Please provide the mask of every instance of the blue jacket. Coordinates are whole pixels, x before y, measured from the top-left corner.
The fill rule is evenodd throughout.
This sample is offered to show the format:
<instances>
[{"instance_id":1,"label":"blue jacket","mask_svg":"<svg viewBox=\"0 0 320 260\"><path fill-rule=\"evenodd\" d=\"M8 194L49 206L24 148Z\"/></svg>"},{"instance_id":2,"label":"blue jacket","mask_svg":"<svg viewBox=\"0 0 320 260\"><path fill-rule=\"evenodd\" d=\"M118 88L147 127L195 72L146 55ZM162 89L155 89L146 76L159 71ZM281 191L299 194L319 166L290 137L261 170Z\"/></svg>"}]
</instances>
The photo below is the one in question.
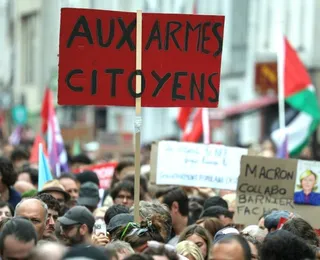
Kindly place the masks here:
<instances>
[{"instance_id":1,"label":"blue jacket","mask_svg":"<svg viewBox=\"0 0 320 260\"><path fill-rule=\"evenodd\" d=\"M304 191L294 192L294 203L299 204L306 204L311 205L320 206L320 193L311 192L307 197L304 193Z\"/></svg>"},{"instance_id":2,"label":"blue jacket","mask_svg":"<svg viewBox=\"0 0 320 260\"><path fill-rule=\"evenodd\" d=\"M9 198L8 202L13 208L14 210L16 206L21 200L21 196L20 193L17 192L13 187L9 187Z\"/></svg>"}]
</instances>

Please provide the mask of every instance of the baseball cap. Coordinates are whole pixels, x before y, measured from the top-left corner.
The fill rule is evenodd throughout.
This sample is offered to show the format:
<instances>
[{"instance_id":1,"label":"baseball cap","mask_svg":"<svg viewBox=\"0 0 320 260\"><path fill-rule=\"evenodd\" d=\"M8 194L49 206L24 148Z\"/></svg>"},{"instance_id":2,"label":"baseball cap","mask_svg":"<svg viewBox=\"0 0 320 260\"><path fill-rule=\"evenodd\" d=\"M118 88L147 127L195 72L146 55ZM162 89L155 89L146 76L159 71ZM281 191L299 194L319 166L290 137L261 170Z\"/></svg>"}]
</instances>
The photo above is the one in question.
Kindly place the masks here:
<instances>
[{"instance_id":1,"label":"baseball cap","mask_svg":"<svg viewBox=\"0 0 320 260\"><path fill-rule=\"evenodd\" d=\"M89 245L82 244L71 248L63 257L62 260L106 260L110 259L108 256L102 249Z\"/></svg>"},{"instance_id":2,"label":"baseball cap","mask_svg":"<svg viewBox=\"0 0 320 260\"><path fill-rule=\"evenodd\" d=\"M86 207L82 206L75 206L67 211L62 217L58 218L58 221L64 226L79 224L85 224L90 228L88 229L93 229L94 223L95 223L95 219L93 215Z\"/></svg>"},{"instance_id":3,"label":"baseball cap","mask_svg":"<svg viewBox=\"0 0 320 260\"><path fill-rule=\"evenodd\" d=\"M214 237L214 241L213 242L215 243L224 237L228 235L232 235L239 234L239 231L236 229L231 227L227 227L225 228L224 228L220 230L216 233Z\"/></svg>"},{"instance_id":4,"label":"baseball cap","mask_svg":"<svg viewBox=\"0 0 320 260\"><path fill-rule=\"evenodd\" d=\"M232 219L234 214L234 213L230 211L224 207L220 206L211 206L203 211L200 218L209 217L213 217L220 218L218 217L222 215L224 216Z\"/></svg>"},{"instance_id":5,"label":"baseball cap","mask_svg":"<svg viewBox=\"0 0 320 260\"><path fill-rule=\"evenodd\" d=\"M277 228L280 218L285 218L289 219L290 215L290 212L281 210L279 211L274 211L270 213L270 214L265 217L264 226L269 230L271 230L273 228Z\"/></svg>"},{"instance_id":6,"label":"baseball cap","mask_svg":"<svg viewBox=\"0 0 320 260\"><path fill-rule=\"evenodd\" d=\"M116 229L129 223L134 221L134 219L133 215L125 213L122 213L117 215L112 218L111 219L107 228L107 230L110 234L111 233L116 230Z\"/></svg>"},{"instance_id":7,"label":"baseball cap","mask_svg":"<svg viewBox=\"0 0 320 260\"><path fill-rule=\"evenodd\" d=\"M215 196L211 197L205 200L204 205L204 210L210 207L215 206L220 206L228 209L228 203L224 199L219 196Z\"/></svg>"},{"instance_id":8,"label":"baseball cap","mask_svg":"<svg viewBox=\"0 0 320 260\"><path fill-rule=\"evenodd\" d=\"M91 182L87 182L83 184L82 184L80 188L78 202L79 205L95 207L97 206L100 200L99 193L99 188L95 183Z\"/></svg>"}]
</instances>

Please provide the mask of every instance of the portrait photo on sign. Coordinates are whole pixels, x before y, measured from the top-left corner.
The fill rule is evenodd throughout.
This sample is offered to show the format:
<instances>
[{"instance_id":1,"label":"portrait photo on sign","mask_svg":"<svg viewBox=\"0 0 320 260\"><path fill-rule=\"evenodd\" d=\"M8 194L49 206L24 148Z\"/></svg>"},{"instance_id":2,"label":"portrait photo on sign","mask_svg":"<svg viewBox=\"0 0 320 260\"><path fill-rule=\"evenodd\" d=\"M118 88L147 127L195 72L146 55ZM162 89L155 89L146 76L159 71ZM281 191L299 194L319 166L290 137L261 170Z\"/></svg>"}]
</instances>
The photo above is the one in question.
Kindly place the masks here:
<instances>
[{"instance_id":1,"label":"portrait photo on sign","mask_svg":"<svg viewBox=\"0 0 320 260\"><path fill-rule=\"evenodd\" d=\"M294 199L294 204L303 204L307 205L320 206L320 162L312 161L307 161L299 160L298 162L295 186Z\"/></svg>"}]
</instances>

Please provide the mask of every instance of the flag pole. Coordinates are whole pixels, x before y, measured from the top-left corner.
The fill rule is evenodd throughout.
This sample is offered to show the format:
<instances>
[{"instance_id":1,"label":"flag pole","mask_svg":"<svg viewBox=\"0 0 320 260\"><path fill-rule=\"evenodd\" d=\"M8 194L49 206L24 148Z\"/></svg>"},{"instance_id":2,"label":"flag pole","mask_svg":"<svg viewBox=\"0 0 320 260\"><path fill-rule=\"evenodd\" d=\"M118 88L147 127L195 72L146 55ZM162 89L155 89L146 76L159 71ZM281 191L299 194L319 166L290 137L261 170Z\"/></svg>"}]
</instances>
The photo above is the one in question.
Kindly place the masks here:
<instances>
[{"instance_id":1,"label":"flag pole","mask_svg":"<svg viewBox=\"0 0 320 260\"><path fill-rule=\"evenodd\" d=\"M284 83L284 69L285 63L284 65L285 51L285 44L284 39L285 41L284 35L282 31L282 26L283 22L280 17L280 12L278 15L278 22L279 26L278 35L278 46L277 61L278 91L278 102L279 124L279 128L282 133L283 133L283 139L285 136L285 102Z\"/></svg>"},{"instance_id":2,"label":"flag pole","mask_svg":"<svg viewBox=\"0 0 320 260\"><path fill-rule=\"evenodd\" d=\"M135 167L134 190L134 221L138 224L140 215L139 213L140 191L140 175L141 167L140 156L141 122L141 97L137 97L135 101L135 142ZM136 32L136 70L142 70L142 11L138 10L136 14L137 21ZM141 93L141 76L137 75L136 78L136 93Z\"/></svg>"}]
</instances>

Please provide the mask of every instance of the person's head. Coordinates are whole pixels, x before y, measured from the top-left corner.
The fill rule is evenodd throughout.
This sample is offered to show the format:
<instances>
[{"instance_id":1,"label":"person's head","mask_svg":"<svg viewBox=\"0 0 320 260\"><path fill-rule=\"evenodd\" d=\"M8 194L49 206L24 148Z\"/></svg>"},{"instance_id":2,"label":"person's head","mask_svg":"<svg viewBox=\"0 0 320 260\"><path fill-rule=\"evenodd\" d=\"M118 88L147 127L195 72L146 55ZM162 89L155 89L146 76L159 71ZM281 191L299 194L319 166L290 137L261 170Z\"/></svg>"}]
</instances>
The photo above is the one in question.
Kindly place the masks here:
<instances>
[{"instance_id":1,"label":"person's head","mask_svg":"<svg viewBox=\"0 0 320 260\"><path fill-rule=\"evenodd\" d=\"M319 245L319 240L317 235L313 228L308 222L301 218L293 218L289 220L282 226L282 230L286 230L303 239L307 244L318 247Z\"/></svg>"},{"instance_id":2,"label":"person's head","mask_svg":"<svg viewBox=\"0 0 320 260\"><path fill-rule=\"evenodd\" d=\"M51 180L53 181L48 181L43 187L39 194L43 193L47 193L51 195L56 199L58 200L61 208L62 209L65 207L66 203L70 200L70 196L65 190L63 186L63 185L60 184L59 180Z\"/></svg>"},{"instance_id":3,"label":"person's head","mask_svg":"<svg viewBox=\"0 0 320 260\"><path fill-rule=\"evenodd\" d=\"M150 247L151 243L148 243L149 246L148 247L144 252L143 254L147 256L153 256L151 257L155 260L178 260L179 258L179 257L175 250L169 246L168 245L160 244L156 246L151 246Z\"/></svg>"},{"instance_id":4,"label":"person's head","mask_svg":"<svg viewBox=\"0 0 320 260\"><path fill-rule=\"evenodd\" d=\"M64 188L66 192L70 194L72 206L76 206L76 202L79 197L79 187L78 182L76 178L73 174L69 173L63 173L59 178L60 183Z\"/></svg>"},{"instance_id":5,"label":"person's head","mask_svg":"<svg viewBox=\"0 0 320 260\"><path fill-rule=\"evenodd\" d=\"M134 174L135 169L134 166L134 160L131 158L128 158L121 160L117 165L114 170L113 178L111 184L111 188L113 188L117 182L121 181L128 175Z\"/></svg>"},{"instance_id":6,"label":"person's head","mask_svg":"<svg viewBox=\"0 0 320 260\"><path fill-rule=\"evenodd\" d=\"M16 206L15 213L15 217L22 217L30 220L34 227L37 233L39 241L41 239L42 239L45 229L46 229L48 213L48 208L46 204L42 201L39 199L33 198L29 198L22 201Z\"/></svg>"},{"instance_id":7,"label":"person's head","mask_svg":"<svg viewBox=\"0 0 320 260\"><path fill-rule=\"evenodd\" d=\"M92 161L87 155L83 154L78 154L80 155L73 156L70 161L72 170L78 169L78 168L82 166L89 165L93 162Z\"/></svg>"},{"instance_id":8,"label":"person's head","mask_svg":"<svg viewBox=\"0 0 320 260\"><path fill-rule=\"evenodd\" d=\"M6 202L0 201L0 221L4 220L2 219L10 218L12 217L14 213L13 209L10 204Z\"/></svg>"},{"instance_id":9,"label":"person's head","mask_svg":"<svg viewBox=\"0 0 320 260\"><path fill-rule=\"evenodd\" d=\"M218 206L212 206L204 210L201 216L201 218L210 217L218 218L223 224L225 226L227 226L233 223L233 213L228 210L229 209L224 207Z\"/></svg>"},{"instance_id":10,"label":"person's head","mask_svg":"<svg viewBox=\"0 0 320 260\"><path fill-rule=\"evenodd\" d=\"M196 224L201 226L207 230L210 234L213 238L214 237L216 233L220 230L224 228L224 226L222 222L217 218L212 218L208 217L210 218L205 218L199 219L196 223Z\"/></svg>"},{"instance_id":11,"label":"person's head","mask_svg":"<svg viewBox=\"0 0 320 260\"><path fill-rule=\"evenodd\" d=\"M78 201L78 205L87 207L92 213L96 208L100 200L99 192L99 188L95 183L91 182L87 182L83 184L82 184L80 188L79 196Z\"/></svg>"},{"instance_id":12,"label":"person's head","mask_svg":"<svg viewBox=\"0 0 320 260\"><path fill-rule=\"evenodd\" d=\"M118 183L117 183L113 189L112 189L110 194L113 200L114 204L120 204L125 206L129 208L133 206L134 200L134 185L132 182L128 181L123 181Z\"/></svg>"},{"instance_id":13,"label":"person's head","mask_svg":"<svg viewBox=\"0 0 320 260\"><path fill-rule=\"evenodd\" d=\"M81 185L86 183L87 182L91 182L95 183L99 188L100 186L100 181L96 172L89 170L84 170L84 171L76 175L76 177L81 187Z\"/></svg>"},{"instance_id":14,"label":"person's head","mask_svg":"<svg viewBox=\"0 0 320 260\"><path fill-rule=\"evenodd\" d=\"M106 250L115 251L117 255L118 259L123 259L128 256L135 253L134 252L134 251L129 243L122 241L118 240L110 243L105 246Z\"/></svg>"},{"instance_id":15,"label":"person's head","mask_svg":"<svg viewBox=\"0 0 320 260\"><path fill-rule=\"evenodd\" d=\"M189 210L189 200L187 194L180 188L174 188L166 193L163 197L158 200L169 207L172 219L172 225L176 232L176 226L179 225L180 227L183 217L184 219L188 218Z\"/></svg>"},{"instance_id":16,"label":"person's head","mask_svg":"<svg viewBox=\"0 0 320 260\"><path fill-rule=\"evenodd\" d=\"M248 237L252 237L260 243L262 243L264 239L268 233L267 229L264 228L257 225L250 225L246 227L241 231L241 235L246 238Z\"/></svg>"},{"instance_id":17,"label":"person's head","mask_svg":"<svg viewBox=\"0 0 320 260\"><path fill-rule=\"evenodd\" d=\"M37 187L38 183L38 170L30 167L29 166L27 167L23 167L18 173L17 181L24 181L30 183L36 187Z\"/></svg>"},{"instance_id":18,"label":"person's head","mask_svg":"<svg viewBox=\"0 0 320 260\"><path fill-rule=\"evenodd\" d=\"M14 185L13 186L16 191L21 194L22 194L31 190L34 190L35 189L35 185L34 187L31 183L24 181L16 181Z\"/></svg>"},{"instance_id":19,"label":"person's head","mask_svg":"<svg viewBox=\"0 0 320 260\"><path fill-rule=\"evenodd\" d=\"M228 210L231 212L235 212L236 208L236 193L234 192L232 193L230 193L223 196L223 198L228 204Z\"/></svg>"},{"instance_id":20,"label":"person's head","mask_svg":"<svg viewBox=\"0 0 320 260\"><path fill-rule=\"evenodd\" d=\"M19 147L19 148L14 149L12 153L11 154L10 159L13 164L14 168L17 170L23 167L23 165L27 164L30 156L28 152L24 149Z\"/></svg>"},{"instance_id":21,"label":"person's head","mask_svg":"<svg viewBox=\"0 0 320 260\"><path fill-rule=\"evenodd\" d=\"M111 259L107 253L103 248L97 247L87 244L80 244L82 245L78 245L74 246L67 251L65 255L60 259L62 260L107 260Z\"/></svg>"},{"instance_id":22,"label":"person's head","mask_svg":"<svg viewBox=\"0 0 320 260\"><path fill-rule=\"evenodd\" d=\"M32 224L27 220L20 218L14 218L7 221L2 228L0 234L0 252L2 260L17 259L26 259L29 255L32 249L36 246L37 242L37 234Z\"/></svg>"},{"instance_id":23,"label":"person's head","mask_svg":"<svg viewBox=\"0 0 320 260\"><path fill-rule=\"evenodd\" d=\"M141 196L143 200L147 200L148 198L148 183L147 178L141 175L140 178L140 188ZM134 174L130 174L123 178L123 181L130 181L134 184L135 175Z\"/></svg>"},{"instance_id":24,"label":"person's head","mask_svg":"<svg viewBox=\"0 0 320 260\"><path fill-rule=\"evenodd\" d=\"M191 220L191 224L193 224L198 220L199 220L201 214L203 210L203 206L201 206L198 202L189 200L189 215L188 213L189 222L189 224Z\"/></svg>"},{"instance_id":25,"label":"person's head","mask_svg":"<svg viewBox=\"0 0 320 260\"><path fill-rule=\"evenodd\" d=\"M164 243L164 240L160 233L162 222L162 216L158 214L153 216L146 221L142 221L140 225L132 222L130 222L117 231L117 238L128 243L129 243L136 252L143 252L147 247L147 241L155 241L159 242Z\"/></svg>"},{"instance_id":26,"label":"person's head","mask_svg":"<svg viewBox=\"0 0 320 260\"><path fill-rule=\"evenodd\" d=\"M166 205L161 204L157 202L152 202L140 201L139 206L139 213L141 221L144 220L150 219L153 215L158 214L162 215L162 223L161 227L160 232L165 242L169 241L171 234L172 224L172 220L170 212Z\"/></svg>"},{"instance_id":27,"label":"person's head","mask_svg":"<svg viewBox=\"0 0 320 260\"><path fill-rule=\"evenodd\" d=\"M17 177L17 175L14 169L13 165L9 159L2 157L0 157L0 183L5 186L9 187L13 185L16 181Z\"/></svg>"},{"instance_id":28,"label":"person's head","mask_svg":"<svg viewBox=\"0 0 320 260\"><path fill-rule=\"evenodd\" d=\"M260 260L271 260L284 259L288 260L303 259L315 259L315 254L311 248L301 239L288 231L284 230L276 230L276 231L269 233L266 237L264 241L261 246L260 253Z\"/></svg>"},{"instance_id":29,"label":"person's head","mask_svg":"<svg viewBox=\"0 0 320 260\"><path fill-rule=\"evenodd\" d=\"M107 225L108 225L111 219L115 216L122 213L129 213L129 208L123 205L119 204L115 204L108 208L106 212L105 211L104 220L106 224Z\"/></svg>"},{"instance_id":30,"label":"person's head","mask_svg":"<svg viewBox=\"0 0 320 260\"><path fill-rule=\"evenodd\" d=\"M303 190L306 193L311 193L312 191L316 191L318 187L317 186L317 182L318 178L317 174L310 170L305 170L300 176L299 181L300 179L300 185L299 183L298 188Z\"/></svg>"},{"instance_id":31,"label":"person's head","mask_svg":"<svg viewBox=\"0 0 320 260\"><path fill-rule=\"evenodd\" d=\"M205 209L203 210L205 210L210 207L215 206L220 206L225 208L228 209L228 205L227 201L226 201L222 198L219 196L214 196L212 197L211 197L205 200L203 208Z\"/></svg>"},{"instance_id":32,"label":"person's head","mask_svg":"<svg viewBox=\"0 0 320 260\"><path fill-rule=\"evenodd\" d=\"M134 220L134 219L133 215L126 213L121 213L119 214L118 214L111 219L107 226L107 232L110 234L111 238L115 238L119 235L118 239L120 238L121 234L117 234L119 233L118 232L122 227L126 226L129 222L133 222Z\"/></svg>"},{"instance_id":33,"label":"person's head","mask_svg":"<svg viewBox=\"0 0 320 260\"><path fill-rule=\"evenodd\" d=\"M181 242L187 240L192 242L196 244L200 249L204 259L208 259L209 258L209 254L213 238L211 236L206 229L198 225L194 224L195 225L188 226L181 234L179 238L179 242Z\"/></svg>"},{"instance_id":34,"label":"person's head","mask_svg":"<svg viewBox=\"0 0 320 260\"><path fill-rule=\"evenodd\" d=\"M183 241L179 243L178 243L176 247L177 253L189 259L190 260L204 260L203 256L198 246L194 243L190 241Z\"/></svg>"},{"instance_id":35,"label":"person's head","mask_svg":"<svg viewBox=\"0 0 320 260\"><path fill-rule=\"evenodd\" d=\"M60 205L58 200L56 200L52 195L45 193L44 193L37 195L36 198L41 200L42 201L47 205L48 209L48 217L46 227L44 234L44 237L48 237L54 235L55 231L56 223L59 216L60 209Z\"/></svg>"},{"instance_id":36,"label":"person's head","mask_svg":"<svg viewBox=\"0 0 320 260\"><path fill-rule=\"evenodd\" d=\"M67 252L67 248L61 244L54 242L47 242L40 244L40 240L38 244L33 250L32 249L30 256L29 254L28 260L44 260L42 259L51 260L60 260L65 253Z\"/></svg>"},{"instance_id":37,"label":"person's head","mask_svg":"<svg viewBox=\"0 0 320 260\"><path fill-rule=\"evenodd\" d=\"M250 260L252 259L251 250L249 245L245 238L244 238L239 235L231 234L225 236L216 242L213 246L211 252L212 260L220 260L224 259L237 260Z\"/></svg>"},{"instance_id":38,"label":"person's head","mask_svg":"<svg viewBox=\"0 0 320 260\"><path fill-rule=\"evenodd\" d=\"M245 235L241 234L243 238L245 238L247 241L249 245L251 252L251 259L259 259L259 252L262 244L263 243L259 241L254 237L250 235Z\"/></svg>"},{"instance_id":39,"label":"person's head","mask_svg":"<svg viewBox=\"0 0 320 260\"><path fill-rule=\"evenodd\" d=\"M290 215L290 212L281 210L277 211L273 211L268 215L265 217L264 224L265 228L267 228L268 232L270 232L276 230L279 222L281 218L284 218L289 219Z\"/></svg>"},{"instance_id":40,"label":"person's head","mask_svg":"<svg viewBox=\"0 0 320 260\"><path fill-rule=\"evenodd\" d=\"M59 218L58 220L60 224L61 230L61 234L63 238L65 243L70 246L83 243L89 240L92 234L95 221L93 214L84 206L75 206L67 211L64 216Z\"/></svg>"}]
</instances>

